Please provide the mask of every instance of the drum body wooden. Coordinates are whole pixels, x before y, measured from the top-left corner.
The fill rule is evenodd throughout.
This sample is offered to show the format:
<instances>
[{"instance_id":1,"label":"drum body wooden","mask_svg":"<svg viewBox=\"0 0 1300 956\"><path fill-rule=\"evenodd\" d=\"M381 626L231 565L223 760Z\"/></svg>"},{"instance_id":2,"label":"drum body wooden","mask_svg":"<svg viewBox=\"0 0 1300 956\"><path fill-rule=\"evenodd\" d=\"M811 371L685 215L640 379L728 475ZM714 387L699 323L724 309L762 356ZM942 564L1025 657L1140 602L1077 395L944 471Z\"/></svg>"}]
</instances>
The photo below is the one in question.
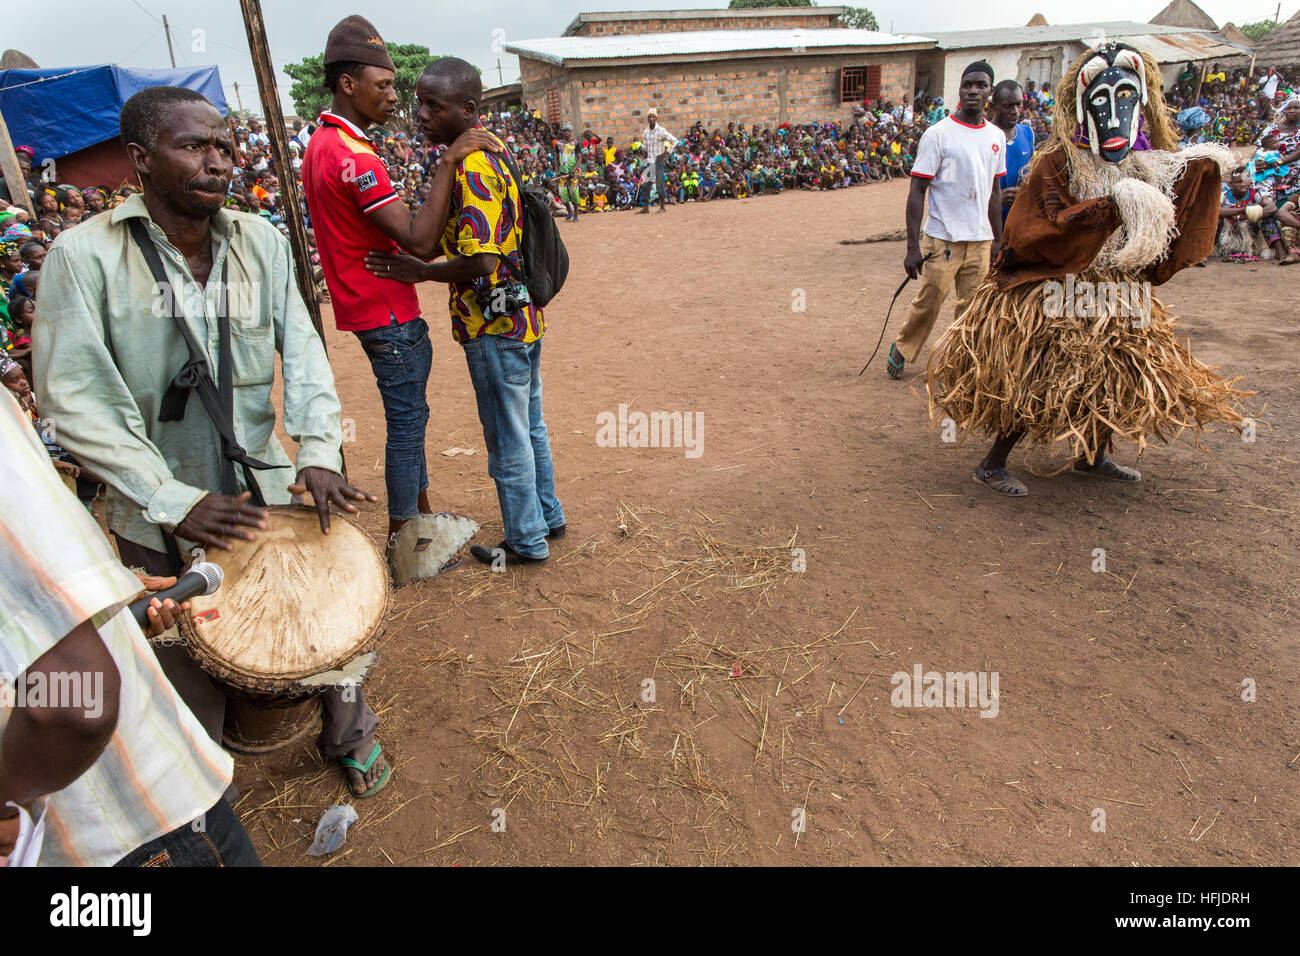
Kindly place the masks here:
<instances>
[{"instance_id":1,"label":"drum body wooden","mask_svg":"<svg viewBox=\"0 0 1300 956\"><path fill-rule=\"evenodd\" d=\"M390 597L387 569L377 550L361 530L342 516L332 514L330 535L322 534L316 510L302 506L271 506L267 530L256 532L255 542L233 541L231 551L209 551L205 559L222 567L225 576L222 586L212 595L194 598L179 628L195 661L228 692L225 745L243 753L266 753L298 740L312 730L320 713L319 693L329 686L361 679L374 659L374 644L384 628Z\"/></svg>"}]
</instances>

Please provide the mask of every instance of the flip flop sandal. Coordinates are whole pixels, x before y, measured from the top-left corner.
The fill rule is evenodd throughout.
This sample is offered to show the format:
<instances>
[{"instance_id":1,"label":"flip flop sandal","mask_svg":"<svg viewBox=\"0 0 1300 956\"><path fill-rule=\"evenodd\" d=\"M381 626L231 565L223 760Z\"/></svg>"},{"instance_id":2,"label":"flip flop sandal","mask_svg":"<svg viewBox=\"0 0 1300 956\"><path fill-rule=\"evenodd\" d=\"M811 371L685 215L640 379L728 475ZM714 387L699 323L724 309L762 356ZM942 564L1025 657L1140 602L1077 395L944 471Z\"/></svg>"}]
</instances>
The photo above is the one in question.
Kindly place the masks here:
<instances>
[{"instance_id":1,"label":"flip flop sandal","mask_svg":"<svg viewBox=\"0 0 1300 956\"><path fill-rule=\"evenodd\" d=\"M898 351L895 344L891 344L891 347L887 357L886 370L889 377L895 380L901 379L905 365L905 361L902 355Z\"/></svg>"},{"instance_id":2,"label":"flip flop sandal","mask_svg":"<svg viewBox=\"0 0 1300 956\"><path fill-rule=\"evenodd\" d=\"M359 799L371 797L384 788L391 778L392 765L386 764L385 768L378 780L367 790L359 793L353 786L351 776L347 777L348 787L353 796ZM373 766L382 753L380 745L376 742L366 762L362 764L349 757L339 758L339 763L345 768L357 770L364 776Z\"/></svg>"},{"instance_id":3,"label":"flip flop sandal","mask_svg":"<svg viewBox=\"0 0 1300 956\"><path fill-rule=\"evenodd\" d=\"M1073 469L1078 474L1127 483L1133 483L1141 480L1141 475L1139 471L1118 464L1108 457L1104 457L1096 467L1088 467L1085 463L1082 468L1077 462Z\"/></svg>"},{"instance_id":4,"label":"flip flop sandal","mask_svg":"<svg viewBox=\"0 0 1300 956\"><path fill-rule=\"evenodd\" d=\"M1028 495L1028 490L1025 485L1009 473L1006 467L986 471L981 465L972 476L975 481L984 485L993 491L1008 497L1019 497Z\"/></svg>"}]
</instances>

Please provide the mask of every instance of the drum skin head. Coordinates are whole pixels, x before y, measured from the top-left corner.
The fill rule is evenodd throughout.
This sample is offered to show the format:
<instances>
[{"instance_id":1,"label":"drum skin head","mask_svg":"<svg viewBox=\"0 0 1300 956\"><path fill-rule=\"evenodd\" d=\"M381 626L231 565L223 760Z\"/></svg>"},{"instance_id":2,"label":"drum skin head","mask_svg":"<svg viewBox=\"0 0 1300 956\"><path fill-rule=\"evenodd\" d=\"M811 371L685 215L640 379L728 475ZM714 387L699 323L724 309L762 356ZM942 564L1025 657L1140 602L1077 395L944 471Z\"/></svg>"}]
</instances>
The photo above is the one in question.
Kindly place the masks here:
<instances>
[{"instance_id":1,"label":"drum skin head","mask_svg":"<svg viewBox=\"0 0 1300 956\"><path fill-rule=\"evenodd\" d=\"M434 514L420 514L408 521L395 535L389 558L394 586L400 587L412 581L434 577L473 537L479 529L479 524L467 517L449 512Z\"/></svg>"},{"instance_id":2,"label":"drum skin head","mask_svg":"<svg viewBox=\"0 0 1300 956\"><path fill-rule=\"evenodd\" d=\"M232 541L232 551L209 551L206 559L221 566L226 576L221 587L211 595L193 598L181 628L191 654L210 675L231 688L251 695L296 696L311 690L298 682L327 671L343 668L370 649L382 629L390 601L388 575L383 560L367 536L343 516L331 514L331 533L323 535L315 509L293 505L270 507L267 531L257 531L255 542Z\"/></svg>"}]
</instances>

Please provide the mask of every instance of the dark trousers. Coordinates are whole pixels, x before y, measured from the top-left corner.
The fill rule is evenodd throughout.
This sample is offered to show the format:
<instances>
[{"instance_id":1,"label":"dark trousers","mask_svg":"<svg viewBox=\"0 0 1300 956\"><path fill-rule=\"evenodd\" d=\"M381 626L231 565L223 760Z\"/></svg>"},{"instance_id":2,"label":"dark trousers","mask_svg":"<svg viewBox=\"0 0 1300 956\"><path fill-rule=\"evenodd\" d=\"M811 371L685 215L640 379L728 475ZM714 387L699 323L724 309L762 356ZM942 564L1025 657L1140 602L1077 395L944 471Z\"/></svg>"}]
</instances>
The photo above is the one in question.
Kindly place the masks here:
<instances>
[{"instance_id":1,"label":"dark trousers","mask_svg":"<svg viewBox=\"0 0 1300 956\"><path fill-rule=\"evenodd\" d=\"M177 692L213 740L221 743L227 697L221 687L207 675L182 646L155 646L154 652L164 672ZM359 746L370 747L379 723L378 718L365 702L362 687L349 688L353 701L345 700L343 688L331 687L322 693L322 731L316 742L325 759L337 759L348 755ZM171 576L180 572L166 553L144 547L114 534L122 563L131 568L139 568L152 575ZM233 799L238 796L232 785L226 796Z\"/></svg>"},{"instance_id":2,"label":"dark trousers","mask_svg":"<svg viewBox=\"0 0 1300 956\"><path fill-rule=\"evenodd\" d=\"M419 318L400 324L394 319L391 325L354 333L369 359L381 395L386 421L385 473L389 517L394 520L412 519L418 514L418 496L428 488L425 441L429 409L426 394L432 361L432 346L426 321Z\"/></svg>"},{"instance_id":3,"label":"dark trousers","mask_svg":"<svg viewBox=\"0 0 1300 956\"><path fill-rule=\"evenodd\" d=\"M181 867L262 866L261 861L249 836L228 802L223 798L201 817L139 847L116 863L115 867Z\"/></svg>"}]
</instances>

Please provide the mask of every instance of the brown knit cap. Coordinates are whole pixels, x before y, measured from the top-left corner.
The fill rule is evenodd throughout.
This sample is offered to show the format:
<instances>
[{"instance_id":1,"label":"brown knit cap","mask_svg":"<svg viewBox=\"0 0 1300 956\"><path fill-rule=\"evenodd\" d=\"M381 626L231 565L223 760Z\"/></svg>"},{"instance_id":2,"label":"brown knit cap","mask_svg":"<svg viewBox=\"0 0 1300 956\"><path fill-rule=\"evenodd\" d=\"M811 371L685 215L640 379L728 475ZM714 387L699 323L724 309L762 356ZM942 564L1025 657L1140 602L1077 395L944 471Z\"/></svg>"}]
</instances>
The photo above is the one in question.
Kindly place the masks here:
<instances>
[{"instance_id":1,"label":"brown knit cap","mask_svg":"<svg viewBox=\"0 0 1300 956\"><path fill-rule=\"evenodd\" d=\"M359 15L352 15L342 20L330 31L324 51L323 66L341 62L353 62L395 71L395 66L387 51L385 43L371 23Z\"/></svg>"}]
</instances>

